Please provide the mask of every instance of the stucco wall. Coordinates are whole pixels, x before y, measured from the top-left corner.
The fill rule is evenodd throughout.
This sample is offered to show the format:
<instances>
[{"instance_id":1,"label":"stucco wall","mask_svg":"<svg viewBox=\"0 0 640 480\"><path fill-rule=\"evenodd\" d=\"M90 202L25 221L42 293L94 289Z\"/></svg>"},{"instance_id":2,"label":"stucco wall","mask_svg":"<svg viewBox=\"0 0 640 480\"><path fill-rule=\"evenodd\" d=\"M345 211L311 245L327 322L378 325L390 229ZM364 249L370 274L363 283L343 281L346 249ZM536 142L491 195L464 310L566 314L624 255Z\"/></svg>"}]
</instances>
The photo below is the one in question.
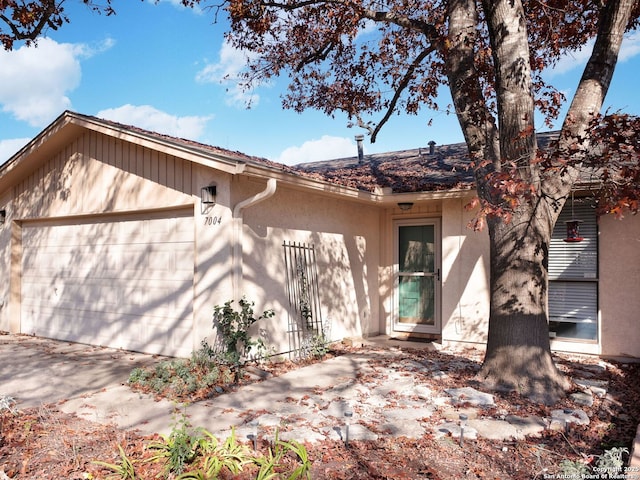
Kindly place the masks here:
<instances>
[{"instance_id":1,"label":"stucco wall","mask_svg":"<svg viewBox=\"0 0 640 480\"><path fill-rule=\"evenodd\" d=\"M273 197L244 211L243 262L243 291L249 299L256 300L256 309L272 308L278 313L275 318L261 325L270 344L285 351L290 343L287 332L289 304L286 289L286 275L283 242L300 242L314 245L317 259L319 288L323 320L329 327L329 334L332 339L376 334L380 331L378 307L378 284L377 267L379 263L379 213L375 206L337 200L328 196L292 189L280 184ZM264 184L257 185L247 182L237 189L246 197L264 188Z\"/></svg>"},{"instance_id":2,"label":"stucco wall","mask_svg":"<svg viewBox=\"0 0 640 480\"><path fill-rule=\"evenodd\" d=\"M489 244L486 230L478 232L471 230L468 225L474 213L463 210L469 199L451 199L442 201L442 260L443 264L442 305L442 333L443 341L486 342L488 328L489 308L488 282L489 276Z\"/></svg>"},{"instance_id":3,"label":"stucco wall","mask_svg":"<svg viewBox=\"0 0 640 480\"><path fill-rule=\"evenodd\" d=\"M625 356L640 357L640 296L637 291L637 283L640 278L640 217L628 215L620 221L610 216L600 217L599 222L600 237L599 242L599 293L601 354L605 356Z\"/></svg>"}]
</instances>

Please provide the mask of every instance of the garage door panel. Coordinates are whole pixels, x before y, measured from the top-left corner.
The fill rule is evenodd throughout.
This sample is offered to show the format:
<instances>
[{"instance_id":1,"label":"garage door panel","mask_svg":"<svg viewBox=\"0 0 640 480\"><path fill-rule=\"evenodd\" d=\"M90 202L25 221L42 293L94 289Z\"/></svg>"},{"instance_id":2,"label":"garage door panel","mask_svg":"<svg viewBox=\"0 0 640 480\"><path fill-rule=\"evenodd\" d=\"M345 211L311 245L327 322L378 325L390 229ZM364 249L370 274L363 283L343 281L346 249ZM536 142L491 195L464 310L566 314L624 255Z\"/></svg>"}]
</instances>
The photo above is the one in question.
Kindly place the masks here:
<instances>
[{"instance_id":1,"label":"garage door panel","mask_svg":"<svg viewBox=\"0 0 640 480\"><path fill-rule=\"evenodd\" d=\"M192 348L193 274L193 218L181 212L174 212L175 216L142 220L115 218L87 224L28 226L23 232L22 331L55 338L169 355L188 356Z\"/></svg>"}]
</instances>

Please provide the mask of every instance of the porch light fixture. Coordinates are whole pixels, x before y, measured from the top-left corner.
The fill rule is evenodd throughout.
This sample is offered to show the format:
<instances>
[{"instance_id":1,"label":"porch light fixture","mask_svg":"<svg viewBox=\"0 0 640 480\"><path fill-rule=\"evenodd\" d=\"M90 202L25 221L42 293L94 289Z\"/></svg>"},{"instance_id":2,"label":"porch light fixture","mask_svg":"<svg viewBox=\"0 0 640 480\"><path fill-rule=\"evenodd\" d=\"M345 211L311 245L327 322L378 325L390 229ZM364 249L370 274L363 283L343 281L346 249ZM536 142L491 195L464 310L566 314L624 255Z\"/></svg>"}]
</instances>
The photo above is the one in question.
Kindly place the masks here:
<instances>
[{"instance_id":1,"label":"porch light fixture","mask_svg":"<svg viewBox=\"0 0 640 480\"><path fill-rule=\"evenodd\" d=\"M209 205L213 205L216 203L216 199L217 189L215 185L210 185L208 186L202 187L201 192L201 200L202 204Z\"/></svg>"},{"instance_id":2,"label":"porch light fixture","mask_svg":"<svg viewBox=\"0 0 640 480\"><path fill-rule=\"evenodd\" d=\"M0 209L0 225L4 224L6 221L6 216L7 214L6 209L2 209L1 211Z\"/></svg>"},{"instance_id":3,"label":"porch light fixture","mask_svg":"<svg viewBox=\"0 0 640 480\"><path fill-rule=\"evenodd\" d=\"M413 206L413 202L401 202L397 204L401 211L406 211L410 210Z\"/></svg>"}]
</instances>

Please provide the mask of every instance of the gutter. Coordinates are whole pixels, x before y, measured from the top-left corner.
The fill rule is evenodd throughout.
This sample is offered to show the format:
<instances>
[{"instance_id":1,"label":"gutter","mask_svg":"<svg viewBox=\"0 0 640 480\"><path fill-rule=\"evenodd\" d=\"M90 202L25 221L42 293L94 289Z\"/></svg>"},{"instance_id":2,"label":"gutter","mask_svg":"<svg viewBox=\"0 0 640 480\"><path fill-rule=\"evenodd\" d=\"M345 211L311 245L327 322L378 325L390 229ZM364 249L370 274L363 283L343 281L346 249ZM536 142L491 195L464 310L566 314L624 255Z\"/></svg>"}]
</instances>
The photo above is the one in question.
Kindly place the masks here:
<instances>
[{"instance_id":1,"label":"gutter","mask_svg":"<svg viewBox=\"0 0 640 480\"><path fill-rule=\"evenodd\" d=\"M263 191L236 204L233 210L232 261L232 275L233 299L239 299L241 295L240 289L243 278L243 214L244 210L266 200L275 194L277 183L275 178L270 178L267 182L267 186Z\"/></svg>"}]
</instances>

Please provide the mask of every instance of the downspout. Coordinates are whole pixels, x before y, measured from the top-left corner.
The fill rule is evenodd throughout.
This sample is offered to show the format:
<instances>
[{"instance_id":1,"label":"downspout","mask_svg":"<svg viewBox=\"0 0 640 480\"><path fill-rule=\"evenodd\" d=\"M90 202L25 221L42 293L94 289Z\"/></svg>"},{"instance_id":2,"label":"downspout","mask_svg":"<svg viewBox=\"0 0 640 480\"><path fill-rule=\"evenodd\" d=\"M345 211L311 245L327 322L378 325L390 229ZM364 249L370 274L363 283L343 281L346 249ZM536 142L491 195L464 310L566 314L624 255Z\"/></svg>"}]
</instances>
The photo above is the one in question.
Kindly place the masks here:
<instances>
[{"instance_id":1,"label":"downspout","mask_svg":"<svg viewBox=\"0 0 640 480\"><path fill-rule=\"evenodd\" d=\"M266 187L263 191L236 204L233 210L232 267L232 276L233 298L239 300L241 294L240 289L243 278L243 213L244 209L251 207L269 198L275 193L277 184L276 179L270 178L267 183Z\"/></svg>"}]
</instances>

